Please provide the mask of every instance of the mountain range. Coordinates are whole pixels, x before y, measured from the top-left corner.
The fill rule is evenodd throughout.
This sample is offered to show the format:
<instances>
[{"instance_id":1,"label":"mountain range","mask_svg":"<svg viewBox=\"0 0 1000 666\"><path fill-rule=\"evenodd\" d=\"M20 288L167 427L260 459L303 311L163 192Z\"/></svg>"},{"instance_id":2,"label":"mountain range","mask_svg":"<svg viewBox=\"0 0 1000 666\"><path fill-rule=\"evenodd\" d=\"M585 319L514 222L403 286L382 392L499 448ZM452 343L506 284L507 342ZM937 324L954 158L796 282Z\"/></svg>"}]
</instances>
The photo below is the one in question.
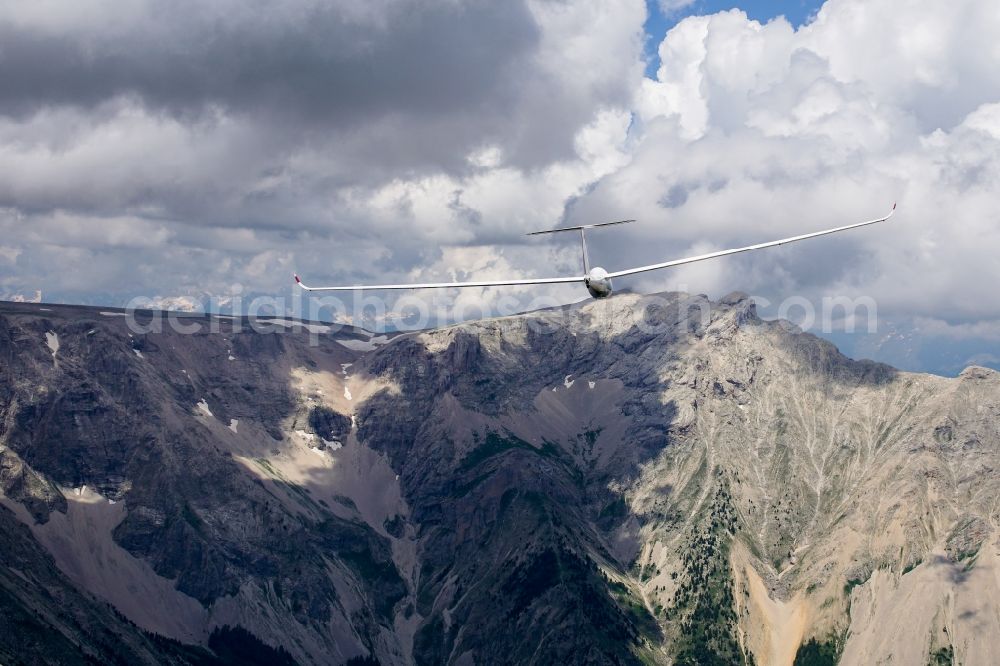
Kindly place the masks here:
<instances>
[{"instance_id":1,"label":"mountain range","mask_svg":"<svg viewBox=\"0 0 1000 666\"><path fill-rule=\"evenodd\" d=\"M991 664L1000 649L1000 372L973 366L954 378L898 371L887 365L844 357L833 345L782 321L762 321L749 297L737 292L715 302L697 294L638 294L394 336L312 322L186 314L172 327L158 313L32 303L0 303L0 663L357 664Z\"/></svg>"}]
</instances>

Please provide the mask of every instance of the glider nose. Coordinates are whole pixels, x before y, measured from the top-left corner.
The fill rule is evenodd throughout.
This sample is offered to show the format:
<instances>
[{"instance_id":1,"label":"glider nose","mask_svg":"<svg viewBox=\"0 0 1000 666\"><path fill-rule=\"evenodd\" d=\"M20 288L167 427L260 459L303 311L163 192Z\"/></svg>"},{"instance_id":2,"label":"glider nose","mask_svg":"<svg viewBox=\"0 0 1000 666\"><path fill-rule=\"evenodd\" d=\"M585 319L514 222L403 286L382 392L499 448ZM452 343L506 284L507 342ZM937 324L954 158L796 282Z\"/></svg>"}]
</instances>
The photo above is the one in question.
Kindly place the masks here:
<instances>
[{"instance_id":1,"label":"glider nose","mask_svg":"<svg viewBox=\"0 0 1000 666\"><path fill-rule=\"evenodd\" d=\"M600 299L610 296L612 292L612 286L611 281L606 270L599 267L595 267L590 271L585 280L585 284L592 297Z\"/></svg>"}]
</instances>

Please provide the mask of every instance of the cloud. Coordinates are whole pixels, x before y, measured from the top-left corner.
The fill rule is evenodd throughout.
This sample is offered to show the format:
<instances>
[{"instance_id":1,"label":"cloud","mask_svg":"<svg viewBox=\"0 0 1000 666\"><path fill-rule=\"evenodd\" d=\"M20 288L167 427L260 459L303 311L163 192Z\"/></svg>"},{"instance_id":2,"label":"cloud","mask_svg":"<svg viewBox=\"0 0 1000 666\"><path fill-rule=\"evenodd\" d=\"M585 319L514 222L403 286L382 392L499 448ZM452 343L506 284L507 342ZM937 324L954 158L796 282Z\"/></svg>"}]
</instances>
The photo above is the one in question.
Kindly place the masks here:
<instances>
[{"instance_id":1,"label":"cloud","mask_svg":"<svg viewBox=\"0 0 1000 666\"><path fill-rule=\"evenodd\" d=\"M0 110L13 119L26 120L42 109L77 109L100 117L112 100L126 100L151 116L198 127L233 124L266 135L286 150L308 144L339 155L355 175L369 168L374 176L415 168L461 169L468 150L489 143L503 143L509 161L528 167L568 154L576 128L587 121L596 106L626 103L640 71L632 61L642 37L634 22L637 4L617 10L602 2L584 2L572 7L551 0L496 3L483 0L447 0L380 2L297 0L282 3L139 0L127 4L128 10L102 0L83 0L72 7L7 4L0 11L0 43L5 44L0 73L5 92ZM608 39L599 49L590 37L596 33ZM626 58L607 58L609 48Z\"/></svg>"},{"instance_id":2,"label":"cloud","mask_svg":"<svg viewBox=\"0 0 1000 666\"><path fill-rule=\"evenodd\" d=\"M0 6L0 83L4 90L0 106L0 233L17 254L15 272L1 279L21 289L39 285L67 300L84 300L130 288L147 292L225 290L236 281L268 293L282 287L293 265L323 280L406 272L431 262L447 244L519 242L522 230L544 227L562 215L564 200L609 169L602 142L623 142L632 94L641 77L643 3L448 0L385 2L190 3L81 1L72 5L44 2Z\"/></svg>"},{"instance_id":3,"label":"cloud","mask_svg":"<svg viewBox=\"0 0 1000 666\"><path fill-rule=\"evenodd\" d=\"M873 296L884 314L969 320L998 317L998 303L990 285L1000 277L1000 266L987 248L1000 243L1000 228L990 211L1000 147L997 79L986 74L1000 64L1000 53L989 39L1000 19L987 3L910 3L904 13L892 2L829 1L814 22L796 31L782 18L761 25L737 10L682 20L661 42L658 78L644 80L635 103L641 134L629 164L594 186L587 201L576 201L577 210L609 211L626 205L643 220L611 254L615 266L654 259L672 244L683 255L708 238L713 245L732 246L875 217L899 199L899 213L891 225L721 262L713 267L724 279L698 279L711 288L737 287L779 300L783 294ZM637 283L646 290L661 287L677 277L652 274Z\"/></svg>"},{"instance_id":4,"label":"cloud","mask_svg":"<svg viewBox=\"0 0 1000 666\"><path fill-rule=\"evenodd\" d=\"M199 113L213 104L245 114L270 114L335 126L390 113L394 107L413 113L448 113L480 104L496 92L496 79L503 79L538 37L538 29L524 3L376 2L365 8L354 2L247 3L226 1L204 4L192 0L132 2L123 16L116 3L85 1L69 11L87 14L89 21L58 20L68 14L62 7L50 7L48 12L7 4L3 25L5 52L3 74L10 96L4 96L10 109L57 105L98 106L107 99L126 94L139 96L147 106L179 115Z\"/></svg>"},{"instance_id":5,"label":"cloud","mask_svg":"<svg viewBox=\"0 0 1000 666\"><path fill-rule=\"evenodd\" d=\"M686 8L694 4L696 0L659 0L658 5L661 12L665 15L672 15L677 13L681 10Z\"/></svg>"},{"instance_id":6,"label":"cloud","mask_svg":"<svg viewBox=\"0 0 1000 666\"><path fill-rule=\"evenodd\" d=\"M789 296L874 297L882 316L942 321L953 330L993 330L1000 307L992 287L1000 278L994 185L1000 172L1000 51L995 42L1000 16L985 0L953 1L829 0L810 23L796 30L783 17L759 24L738 10L685 18L658 40L661 65L654 78L643 77L645 2L525 0L497 4L476 0L219 3L84 0L70 5L43 1L0 6L0 171L0 288L11 294L38 290L64 301L114 301L145 294L198 297L232 292L290 294L287 277L295 269L316 283L392 282L465 276L574 274L579 252L571 239L527 239L529 230L635 216L640 223L591 234L593 263L614 269L801 233L881 215L898 199L895 221L851 234L619 281L618 288L684 288L717 296L738 288L777 302ZM564 292L552 290L420 294L471 307Z\"/></svg>"}]
</instances>

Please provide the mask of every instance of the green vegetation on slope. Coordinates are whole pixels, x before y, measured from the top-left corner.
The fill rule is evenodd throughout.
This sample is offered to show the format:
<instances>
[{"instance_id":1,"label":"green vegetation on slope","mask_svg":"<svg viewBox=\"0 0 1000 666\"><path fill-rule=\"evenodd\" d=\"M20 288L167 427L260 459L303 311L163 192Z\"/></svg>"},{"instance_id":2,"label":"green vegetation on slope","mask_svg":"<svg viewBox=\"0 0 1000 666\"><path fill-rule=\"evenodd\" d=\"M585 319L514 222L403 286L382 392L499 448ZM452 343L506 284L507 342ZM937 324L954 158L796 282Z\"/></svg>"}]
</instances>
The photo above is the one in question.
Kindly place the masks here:
<instances>
[{"instance_id":1,"label":"green vegetation on slope","mask_svg":"<svg viewBox=\"0 0 1000 666\"><path fill-rule=\"evenodd\" d=\"M734 609L733 586L729 563L730 544L735 531L735 515L731 503L732 498L727 488L721 486L716 492L711 505L707 523L692 534L692 540L682 559L684 566L683 580L675 595L673 603L666 613L667 620L676 633L674 644L676 651L675 663L679 665L702 666L728 666L753 663L752 655L744 653L735 637L737 620Z\"/></svg>"},{"instance_id":2,"label":"green vegetation on slope","mask_svg":"<svg viewBox=\"0 0 1000 666\"><path fill-rule=\"evenodd\" d=\"M793 662L793 666L836 666L839 656L839 650L834 640L830 640L819 642L814 638L810 638L807 642L800 645Z\"/></svg>"},{"instance_id":3,"label":"green vegetation on slope","mask_svg":"<svg viewBox=\"0 0 1000 666\"><path fill-rule=\"evenodd\" d=\"M929 659L928 666L953 666L955 663L954 650L953 646L949 645L947 646L938 648L930 654Z\"/></svg>"},{"instance_id":4,"label":"green vegetation on slope","mask_svg":"<svg viewBox=\"0 0 1000 666\"><path fill-rule=\"evenodd\" d=\"M536 447L508 432L503 436L492 432L487 434L483 443L468 453L461 463L460 471L466 471L486 460L492 458L512 449L519 449L528 451L544 457L559 458L559 452L555 445L547 442L541 447Z\"/></svg>"},{"instance_id":5,"label":"green vegetation on slope","mask_svg":"<svg viewBox=\"0 0 1000 666\"><path fill-rule=\"evenodd\" d=\"M269 646L254 635L240 626L232 627L226 625L213 631L209 639L209 647L222 662L228 664L240 664L246 666L295 666L296 663L289 653L280 646L276 648Z\"/></svg>"}]
</instances>

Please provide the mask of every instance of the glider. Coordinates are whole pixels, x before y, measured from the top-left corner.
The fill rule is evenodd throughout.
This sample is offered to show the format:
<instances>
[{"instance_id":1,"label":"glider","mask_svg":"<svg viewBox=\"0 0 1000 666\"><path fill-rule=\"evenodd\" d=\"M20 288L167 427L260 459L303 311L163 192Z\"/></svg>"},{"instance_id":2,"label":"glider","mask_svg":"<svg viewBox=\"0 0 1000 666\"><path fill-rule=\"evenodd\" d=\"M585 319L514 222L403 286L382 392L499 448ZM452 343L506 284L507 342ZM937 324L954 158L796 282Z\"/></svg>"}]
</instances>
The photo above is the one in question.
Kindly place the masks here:
<instances>
[{"instance_id":1,"label":"glider","mask_svg":"<svg viewBox=\"0 0 1000 666\"><path fill-rule=\"evenodd\" d=\"M526 279L507 279L483 281L366 285L323 287L310 287L304 284L298 275L294 276L295 282L306 291L396 290L405 289L453 288L566 283L583 283L592 297L600 299L610 296L612 292L612 279L640 273L673 267L729 255L781 245L888 221L895 211L895 203L889 213L883 217L867 221L743 247L718 251L619 271L609 272L602 268L590 266L585 233L587 229L630 223L635 220L624 220L560 228L529 233L535 235L574 231L579 231L582 247L584 275L580 276Z\"/></svg>"}]
</instances>

